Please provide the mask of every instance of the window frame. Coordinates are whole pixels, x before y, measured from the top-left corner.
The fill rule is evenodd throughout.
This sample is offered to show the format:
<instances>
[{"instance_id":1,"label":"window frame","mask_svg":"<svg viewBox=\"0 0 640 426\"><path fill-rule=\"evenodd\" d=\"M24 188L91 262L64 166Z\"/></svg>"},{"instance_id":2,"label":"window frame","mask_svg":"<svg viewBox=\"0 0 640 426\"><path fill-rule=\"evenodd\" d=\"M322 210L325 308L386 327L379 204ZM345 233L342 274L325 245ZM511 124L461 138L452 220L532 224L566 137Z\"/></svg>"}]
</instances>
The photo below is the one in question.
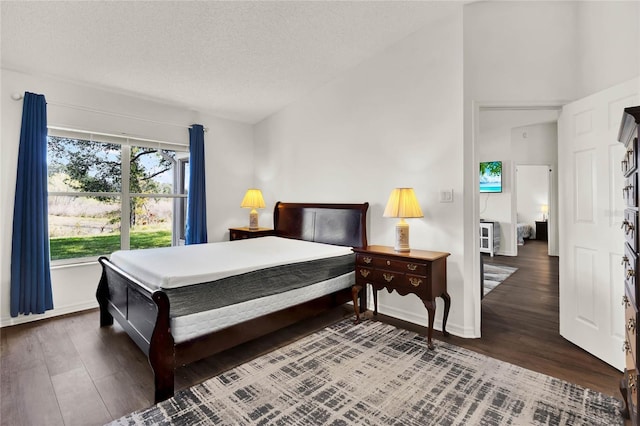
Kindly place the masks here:
<instances>
[{"instance_id":1,"label":"window frame","mask_svg":"<svg viewBox=\"0 0 640 426\"><path fill-rule=\"evenodd\" d=\"M120 192L49 191L47 195L47 204L50 196L93 197L111 197L120 199L120 250L130 250L130 200L135 197L150 198L173 198L172 227L172 246L179 245L185 230L178 227L181 222L176 220L183 216L179 208L182 203L186 203L187 192L181 193L184 183L184 163L188 163L189 157L189 145L134 137L56 127L50 126L48 130L47 143L50 136L101 143L110 143L120 145L121 149L121 179ZM130 168L131 150L133 146L175 151L181 158L173 159L173 194L152 193L135 193L130 191ZM94 262L101 256L109 255L111 253L105 253L100 255L51 260L51 267Z\"/></svg>"}]
</instances>

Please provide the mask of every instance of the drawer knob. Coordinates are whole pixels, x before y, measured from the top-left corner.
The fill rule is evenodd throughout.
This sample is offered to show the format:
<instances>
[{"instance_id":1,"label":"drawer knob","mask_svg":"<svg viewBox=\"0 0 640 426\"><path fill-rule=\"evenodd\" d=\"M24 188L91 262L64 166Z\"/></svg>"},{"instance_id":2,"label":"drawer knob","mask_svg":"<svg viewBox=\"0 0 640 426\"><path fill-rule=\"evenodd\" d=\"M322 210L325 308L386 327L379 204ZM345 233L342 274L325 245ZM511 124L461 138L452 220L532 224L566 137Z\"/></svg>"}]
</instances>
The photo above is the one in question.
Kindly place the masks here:
<instances>
[{"instance_id":1,"label":"drawer knob","mask_svg":"<svg viewBox=\"0 0 640 426\"><path fill-rule=\"evenodd\" d=\"M415 264L407 264L407 269L411 271L415 271L417 269L417 265Z\"/></svg>"},{"instance_id":2,"label":"drawer knob","mask_svg":"<svg viewBox=\"0 0 640 426\"><path fill-rule=\"evenodd\" d=\"M627 234L631 233L634 229L634 224L632 223L628 223L626 231Z\"/></svg>"},{"instance_id":3,"label":"drawer knob","mask_svg":"<svg viewBox=\"0 0 640 426\"><path fill-rule=\"evenodd\" d=\"M385 281L390 282L394 279L394 275L389 273L383 273L383 279L384 277Z\"/></svg>"},{"instance_id":4,"label":"drawer knob","mask_svg":"<svg viewBox=\"0 0 640 426\"><path fill-rule=\"evenodd\" d=\"M622 298L622 305L626 308L630 307L630 303L628 298L625 294Z\"/></svg>"},{"instance_id":5,"label":"drawer knob","mask_svg":"<svg viewBox=\"0 0 640 426\"><path fill-rule=\"evenodd\" d=\"M630 352L631 348L629 342L626 340L625 340L622 347L622 351L626 354L628 354Z\"/></svg>"},{"instance_id":6,"label":"drawer knob","mask_svg":"<svg viewBox=\"0 0 640 426\"><path fill-rule=\"evenodd\" d=\"M391 264L389 260L387 260L386 263L388 265L390 265Z\"/></svg>"},{"instance_id":7,"label":"drawer knob","mask_svg":"<svg viewBox=\"0 0 640 426\"><path fill-rule=\"evenodd\" d=\"M369 264L372 262L372 258L370 257L363 257L363 259L364 263Z\"/></svg>"},{"instance_id":8,"label":"drawer knob","mask_svg":"<svg viewBox=\"0 0 640 426\"><path fill-rule=\"evenodd\" d=\"M636 393L637 383L637 376L632 373L628 373L628 386L632 393Z\"/></svg>"},{"instance_id":9,"label":"drawer knob","mask_svg":"<svg viewBox=\"0 0 640 426\"><path fill-rule=\"evenodd\" d=\"M628 161L626 160L622 160L621 163L621 168L623 172L626 171L627 167L627 165Z\"/></svg>"},{"instance_id":10,"label":"drawer knob","mask_svg":"<svg viewBox=\"0 0 640 426\"><path fill-rule=\"evenodd\" d=\"M621 265L625 265L628 264L629 260L627 256L625 255L623 255Z\"/></svg>"},{"instance_id":11,"label":"drawer knob","mask_svg":"<svg viewBox=\"0 0 640 426\"><path fill-rule=\"evenodd\" d=\"M631 277L635 276L635 271L632 269L628 269L627 272L627 278L631 278Z\"/></svg>"},{"instance_id":12,"label":"drawer knob","mask_svg":"<svg viewBox=\"0 0 640 426\"><path fill-rule=\"evenodd\" d=\"M412 286L417 287L422 283L422 279L413 277L409 277L409 281Z\"/></svg>"},{"instance_id":13,"label":"drawer knob","mask_svg":"<svg viewBox=\"0 0 640 426\"><path fill-rule=\"evenodd\" d=\"M362 277L366 278L370 273L370 270L364 269L360 269L360 273Z\"/></svg>"},{"instance_id":14,"label":"drawer knob","mask_svg":"<svg viewBox=\"0 0 640 426\"><path fill-rule=\"evenodd\" d=\"M627 330L633 333L634 331L635 333L636 324L634 319L632 318L630 318L627 323Z\"/></svg>"},{"instance_id":15,"label":"drawer knob","mask_svg":"<svg viewBox=\"0 0 640 426\"><path fill-rule=\"evenodd\" d=\"M629 222L625 219L622 221L621 228L622 229L628 226Z\"/></svg>"}]
</instances>

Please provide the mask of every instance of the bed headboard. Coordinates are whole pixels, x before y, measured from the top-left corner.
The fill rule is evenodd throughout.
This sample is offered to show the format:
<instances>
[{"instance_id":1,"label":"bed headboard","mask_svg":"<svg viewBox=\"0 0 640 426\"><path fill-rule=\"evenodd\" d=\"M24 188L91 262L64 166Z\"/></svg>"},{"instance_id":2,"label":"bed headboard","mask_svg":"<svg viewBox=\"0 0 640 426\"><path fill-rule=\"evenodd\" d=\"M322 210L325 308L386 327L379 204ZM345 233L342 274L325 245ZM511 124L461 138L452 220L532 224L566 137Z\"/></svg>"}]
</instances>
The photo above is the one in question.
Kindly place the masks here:
<instances>
[{"instance_id":1,"label":"bed headboard","mask_svg":"<svg viewBox=\"0 0 640 426\"><path fill-rule=\"evenodd\" d=\"M277 236L351 247L363 247L367 245L366 216L369 205L368 203L358 204L329 204L307 203L292 203L276 202L274 210L274 228Z\"/></svg>"}]
</instances>

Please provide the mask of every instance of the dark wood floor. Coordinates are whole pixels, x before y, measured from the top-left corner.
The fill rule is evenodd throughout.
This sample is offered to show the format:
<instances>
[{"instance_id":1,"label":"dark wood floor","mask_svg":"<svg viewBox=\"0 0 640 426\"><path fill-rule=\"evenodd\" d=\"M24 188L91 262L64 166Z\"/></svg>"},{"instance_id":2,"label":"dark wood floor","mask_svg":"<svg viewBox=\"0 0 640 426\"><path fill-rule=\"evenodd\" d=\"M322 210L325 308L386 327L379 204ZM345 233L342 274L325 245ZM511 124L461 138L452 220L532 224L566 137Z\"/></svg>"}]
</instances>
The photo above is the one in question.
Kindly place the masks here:
<instances>
[{"instance_id":1,"label":"dark wood floor","mask_svg":"<svg viewBox=\"0 0 640 426\"><path fill-rule=\"evenodd\" d=\"M1 329L0 334L1 425L82 425L101 424L152 404L153 382L151 371L143 354L118 326L100 329L97 311L93 310L67 316ZM447 338L449 342L540 372L564 379L618 397L619 372L563 339L558 333L558 259L546 256L546 244L530 240L520 251L520 256L485 258L488 262L519 267L518 271L486 296L482 303L482 339ZM178 370L176 384L178 390L198 383L218 373L315 331L352 313L349 308L341 308ZM379 315L380 320L423 333L425 328Z\"/></svg>"}]
</instances>

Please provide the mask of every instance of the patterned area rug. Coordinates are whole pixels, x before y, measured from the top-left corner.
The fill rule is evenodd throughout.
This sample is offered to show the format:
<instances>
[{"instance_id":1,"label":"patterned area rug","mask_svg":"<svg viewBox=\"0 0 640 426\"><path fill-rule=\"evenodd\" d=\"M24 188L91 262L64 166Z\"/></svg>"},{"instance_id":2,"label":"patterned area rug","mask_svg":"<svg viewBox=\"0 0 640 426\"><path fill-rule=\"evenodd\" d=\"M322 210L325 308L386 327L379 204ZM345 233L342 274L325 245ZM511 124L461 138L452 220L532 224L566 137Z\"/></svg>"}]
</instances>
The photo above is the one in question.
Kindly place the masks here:
<instances>
[{"instance_id":1,"label":"patterned area rug","mask_svg":"<svg viewBox=\"0 0 640 426\"><path fill-rule=\"evenodd\" d=\"M219 425L566 425L614 425L623 424L619 411L621 404L615 398L551 377L537 373L437 340L435 350L428 350L425 337L371 319L354 326L351 320L344 320L325 329L179 393L172 399L114 421L113 425Z\"/></svg>"},{"instance_id":2,"label":"patterned area rug","mask_svg":"<svg viewBox=\"0 0 640 426\"><path fill-rule=\"evenodd\" d=\"M486 263L484 265L484 297L492 290L500 284L510 276L518 270L518 268Z\"/></svg>"}]
</instances>

